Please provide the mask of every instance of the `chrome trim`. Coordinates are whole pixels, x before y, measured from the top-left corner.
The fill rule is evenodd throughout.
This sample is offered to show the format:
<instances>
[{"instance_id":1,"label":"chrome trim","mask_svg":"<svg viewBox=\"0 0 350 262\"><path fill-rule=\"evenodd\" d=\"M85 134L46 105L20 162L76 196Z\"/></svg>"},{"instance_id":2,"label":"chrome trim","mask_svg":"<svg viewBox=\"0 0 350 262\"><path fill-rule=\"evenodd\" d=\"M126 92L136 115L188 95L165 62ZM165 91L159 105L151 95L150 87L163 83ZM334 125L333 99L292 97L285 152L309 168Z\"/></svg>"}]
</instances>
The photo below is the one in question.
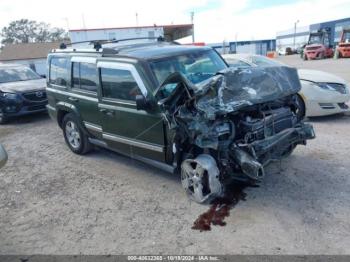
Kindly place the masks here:
<instances>
[{"instance_id":1,"label":"chrome trim","mask_svg":"<svg viewBox=\"0 0 350 262\"><path fill-rule=\"evenodd\" d=\"M56 108L48 104L46 106L47 110L56 111L57 111Z\"/></svg>"},{"instance_id":2,"label":"chrome trim","mask_svg":"<svg viewBox=\"0 0 350 262\"><path fill-rule=\"evenodd\" d=\"M119 136L105 133L103 133L102 136L105 139L110 140L116 142L127 144L133 146L150 150L158 152L163 152L163 147L161 146L149 143L142 142L138 140L126 138L126 137Z\"/></svg>"},{"instance_id":3,"label":"chrome trim","mask_svg":"<svg viewBox=\"0 0 350 262\"><path fill-rule=\"evenodd\" d=\"M98 99L96 98L94 98L90 97L77 94L72 92L68 92L64 91L51 88L46 88L47 91L59 94L68 96L77 98L86 100L98 103Z\"/></svg>"},{"instance_id":4,"label":"chrome trim","mask_svg":"<svg viewBox=\"0 0 350 262\"><path fill-rule=\"evenodd\" d=\"M102 128L100 126L96 125L93 124L85 121L83 122L86 128L91 130L94 131L98 132L102 132Z\"/></svg>"},{"instance_id":5,"label":"chrome trim","mask_svg":"<svg viewBox=\"0 0 350 262\"><path fill-rule=\"evenodd\" d=\"M97 67L100 68L115 69L119 70L130 71L130 72L134 78L143 95L146 97L148 93L147 89L144 84L141 77L140 76L134 65L132 64L117 62L110 62L98 61L97 63Z\"/></svg>"},{"instance_id":6,"label":"chrome trim","mask_svg":"<svg viewBox=\"0 0 350 262\"><path fill-rule=\"evenodd\" d=\"M105 102L114 103L125 105L136 106L136 102L133 102L125 100L111 98L107 98L103 97L102 100L102 102L107 103Z\"/></svg>"},{"instance_id":7,"label":"chrome trim","mask_svg":"<svg viewBox=\"0 0 350 262\"><path fill-rule=\"evenodd\" d=\"M108 146L105 142L98 139L89 138L89 141L93 144L110 150L125 156L131 157L133 159L137 160L155 167L160 169L166 172L173 173L175 173L175 167L171 165L169 165L165 163L150 159L142 157L138 155L136 155L126 154L125 152L112 148L108 147Z\"/></svg>"}]
</instances>

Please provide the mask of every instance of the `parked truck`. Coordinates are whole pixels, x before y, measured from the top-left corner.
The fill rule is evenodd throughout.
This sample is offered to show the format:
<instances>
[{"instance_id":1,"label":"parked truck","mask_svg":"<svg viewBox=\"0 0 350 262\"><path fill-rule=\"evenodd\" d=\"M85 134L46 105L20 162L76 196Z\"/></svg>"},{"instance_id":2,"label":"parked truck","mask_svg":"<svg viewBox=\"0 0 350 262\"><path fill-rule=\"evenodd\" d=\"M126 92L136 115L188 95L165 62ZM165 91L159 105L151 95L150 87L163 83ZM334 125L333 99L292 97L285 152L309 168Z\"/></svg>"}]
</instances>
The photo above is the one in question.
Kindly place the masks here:
<instances>
[{"instance_id":1,"label":"parked truck","mask_svg":"<svg viewBox=\"0 0 350 262\"><path fill-rule=\"evenodd\" d=\"M334 56L335 59L342 58L349 58L350 56L350 28L346 28L348 29L343 29L339 43L336 48L336 50Z\"/></svg>"},{"instance_id":2,"label":"parked truck","mask_svg":"<svg viewBox=\"0 0 350 262\"><path fill-rule=\"evenodd\" d=\"M308 42L304 50L303 59L306 60L317 59L321 59L333 57L333 48L330 43L330 30L328 29L322 29L315 32L310 33Z\"/></svg>"}]
</instances>

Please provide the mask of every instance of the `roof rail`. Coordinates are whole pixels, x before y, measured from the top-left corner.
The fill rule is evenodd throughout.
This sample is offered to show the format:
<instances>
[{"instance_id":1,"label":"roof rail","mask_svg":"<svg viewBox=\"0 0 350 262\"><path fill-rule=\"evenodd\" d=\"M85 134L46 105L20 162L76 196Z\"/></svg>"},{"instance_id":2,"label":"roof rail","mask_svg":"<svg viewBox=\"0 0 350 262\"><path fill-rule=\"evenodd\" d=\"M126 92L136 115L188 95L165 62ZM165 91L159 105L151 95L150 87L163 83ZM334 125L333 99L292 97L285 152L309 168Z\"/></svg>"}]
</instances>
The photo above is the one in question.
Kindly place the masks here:
<instances>
[{"instance_id":1,"label":"roof rail","mask_svg":"<svg viewBox=\"0 0 350 262\"><path fill-rule=\"evenodd\" d=\"M72 42L68 44L65 43L61 43L59 47L61 48L59 49L66 49L68 45L78 44L85 43L93 44L93 48L97 51L102 48L102 44L112 43L116 43L125 41L140 40L157 40L157 42L166 42L165 38L161 36L157 37L142 37L134 38L116 39L108 40L104 39L96 40L90 40L86 41ZM171 43L178 44L180 43L174 42Z\"/></svg>"}]
</instances>

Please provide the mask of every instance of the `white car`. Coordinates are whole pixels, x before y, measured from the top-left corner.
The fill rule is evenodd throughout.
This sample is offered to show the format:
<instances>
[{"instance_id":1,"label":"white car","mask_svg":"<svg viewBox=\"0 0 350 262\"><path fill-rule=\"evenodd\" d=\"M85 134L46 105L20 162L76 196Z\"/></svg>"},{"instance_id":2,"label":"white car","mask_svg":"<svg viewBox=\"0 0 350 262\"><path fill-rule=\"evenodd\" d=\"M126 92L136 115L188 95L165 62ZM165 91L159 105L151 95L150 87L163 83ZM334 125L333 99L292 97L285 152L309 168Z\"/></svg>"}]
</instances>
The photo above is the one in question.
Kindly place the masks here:
<instances>
[{"instance_id":1,"label":"white car","mask_svg":"<svg viewBox=\"0 0 350 262\"><path fill-rule=\"evenodd\" d=\"M321 71L305 69L298 69L298 72L302 87L301 91L299 93L299 98L302 105L305 115L310 117L317 116L322 116L346 112L349 112L349 107L346 103L350 100L349 84L347 84L345 80L332 74ZM280 66L284 64L263 56L248 54L224 54L223 57L231 67L242 68L261 66Z\"/></svg>"}]
</instances>

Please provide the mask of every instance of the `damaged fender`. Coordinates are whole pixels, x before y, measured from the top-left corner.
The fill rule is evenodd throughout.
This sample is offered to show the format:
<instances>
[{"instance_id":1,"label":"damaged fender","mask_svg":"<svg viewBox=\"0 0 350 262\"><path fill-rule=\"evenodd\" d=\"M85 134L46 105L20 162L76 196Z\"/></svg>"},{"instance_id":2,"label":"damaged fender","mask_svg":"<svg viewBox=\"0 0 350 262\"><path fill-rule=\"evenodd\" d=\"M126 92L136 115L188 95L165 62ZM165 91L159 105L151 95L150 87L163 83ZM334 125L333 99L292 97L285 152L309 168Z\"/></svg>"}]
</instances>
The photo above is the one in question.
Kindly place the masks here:
<instances>
[{"instance_id":1,"label":"damaged fender","mask_svg":"<svg viewBox=\"0 0 350 262\"><path fill-rule=\"evenodd\" d=\"M264 167L270 162L290 155L298 144L306 144L306 140L314 138L315 134L311 125L305 123L297 117L298 108L297 93L301 87L296 69L284 66L278 67L264 67L244 69L227 69L205 81L195 85L190 82L180 73L172 73L156 91L155 94L169 128L176 131L176 140L178 167L184 161L182 168L182 173L187 172L192 168L191 175L197 183L201 184L201 193L193 187L193 179L183 182L183 186L196 202L202 202L214 196L220 195L223 191L212 185L216 178L222 184L232 179L253 181L259 181L265 174ZM206 163L205 173L201 167L201 173L196 174L196 164L201 165L202 161ZM218 169L219 175L212 171Z\"/></svg>"}]
</instances>

